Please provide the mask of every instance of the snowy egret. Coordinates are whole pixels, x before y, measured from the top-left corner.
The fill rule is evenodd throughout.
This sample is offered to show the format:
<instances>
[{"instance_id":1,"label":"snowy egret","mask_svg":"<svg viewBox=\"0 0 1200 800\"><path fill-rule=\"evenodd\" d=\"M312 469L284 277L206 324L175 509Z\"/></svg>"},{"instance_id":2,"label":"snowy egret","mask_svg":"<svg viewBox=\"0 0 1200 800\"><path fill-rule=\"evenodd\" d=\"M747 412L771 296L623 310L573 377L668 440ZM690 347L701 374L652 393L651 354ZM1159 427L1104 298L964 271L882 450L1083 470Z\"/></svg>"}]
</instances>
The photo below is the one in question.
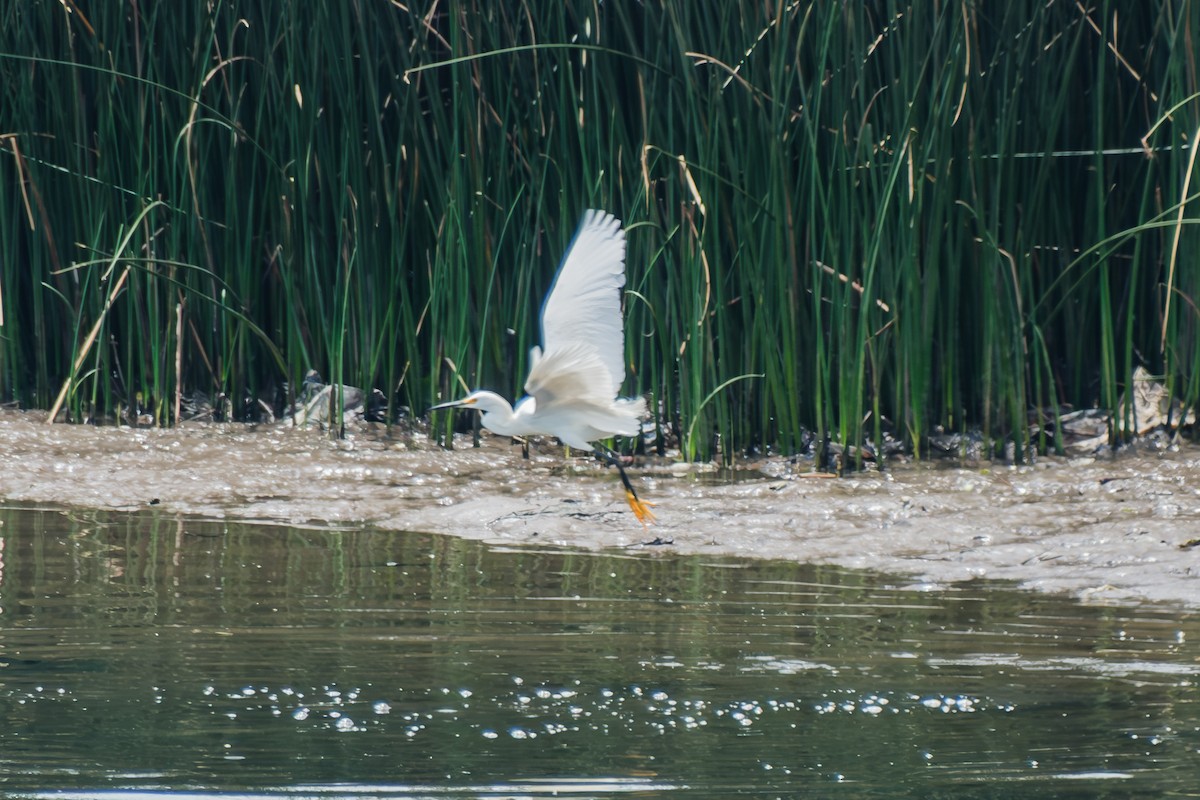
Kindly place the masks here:
<instances>
[{"instance_id":1,"label":"snowy egret","mask_svg":"<svg viewBox=\"0 0 1200 800\"><path fill-rule=\"evenodd\" d=\"M599 459L618 468L630 507L643 526L655 520L648 503L639 499L616 453L597 442L615 435L638 436L641 418L647 413L645 399L618 397L625 376L623 323L620 290L624 284L625 235L619 220L602 210L588 210L561 264L541 313L542 347L531 348L529 373L523 388L527 394L513 407L504 397L487 390L475 391L462 399L433 406L430 411L453 407L475 408L481 412L481 425L494 433L505 436L553 435L572 448L592 450Z\"/></svg>"}]
</instances>

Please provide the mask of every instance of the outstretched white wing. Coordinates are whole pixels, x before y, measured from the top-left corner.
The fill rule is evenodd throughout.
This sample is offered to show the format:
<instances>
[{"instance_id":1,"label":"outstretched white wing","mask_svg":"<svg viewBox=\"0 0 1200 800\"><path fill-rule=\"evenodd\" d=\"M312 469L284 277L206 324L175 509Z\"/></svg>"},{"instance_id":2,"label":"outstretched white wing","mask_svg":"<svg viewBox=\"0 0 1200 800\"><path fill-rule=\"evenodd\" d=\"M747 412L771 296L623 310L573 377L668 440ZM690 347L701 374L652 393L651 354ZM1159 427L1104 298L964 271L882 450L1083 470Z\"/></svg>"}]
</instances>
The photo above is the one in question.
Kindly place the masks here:
<instances>
[{"instance_id":1,"label":"outstretched white wing","mask_svg":"<svg viewBox=\"0 0 1200 800\"><path fill-rule=\"evenodd\" d=\"M625 235L619 220L603 210L587 210L542 307L542 351L533 353L534 369L542 355L581 348L592 351L607 370L611 381L610 397L615 397L624 381L624 339L620 289L624 286Z\"/></svg>"}]
</instances>

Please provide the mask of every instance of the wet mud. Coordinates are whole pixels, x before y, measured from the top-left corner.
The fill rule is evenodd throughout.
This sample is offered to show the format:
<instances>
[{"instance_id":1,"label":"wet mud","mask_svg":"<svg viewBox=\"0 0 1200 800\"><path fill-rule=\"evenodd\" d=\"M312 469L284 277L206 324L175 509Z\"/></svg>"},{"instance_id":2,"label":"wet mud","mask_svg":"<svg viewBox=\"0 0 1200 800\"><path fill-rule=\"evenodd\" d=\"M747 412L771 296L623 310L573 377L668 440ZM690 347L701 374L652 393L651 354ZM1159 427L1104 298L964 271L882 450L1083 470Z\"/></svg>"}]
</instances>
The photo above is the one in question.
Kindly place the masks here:
<instances>
[{"instance_id":1,"label":"wet mud","mask_svg":"<svg viewBox=\"0 0 1200 800\"><path fill-rule=\"evenodd\" d=\"M1093 603L1165 602L1200 608L1200 449L1192 447L1103 458L1047 459L1028 467L912 465L840 479L805 478L806 465L766 460L727 476L695 465L638 462L629 471L640 495L654 504L659 524L644 530L625 504L617 474L586 457L567 457L561 447L543 443L525 459L519 446L486 434L479 449L464 436L453 451L437 447L421 430L365 429L337 442L316 429L195 423L169 430L45 425L43 413L0 412L0 501L7 504L137 510L306 525L360 526L444 533L505 545L533 545L778 558L892 572L928 588L979 578L1011 580L1025 588L1070 594Z\"/></svg>"}]
</instances>

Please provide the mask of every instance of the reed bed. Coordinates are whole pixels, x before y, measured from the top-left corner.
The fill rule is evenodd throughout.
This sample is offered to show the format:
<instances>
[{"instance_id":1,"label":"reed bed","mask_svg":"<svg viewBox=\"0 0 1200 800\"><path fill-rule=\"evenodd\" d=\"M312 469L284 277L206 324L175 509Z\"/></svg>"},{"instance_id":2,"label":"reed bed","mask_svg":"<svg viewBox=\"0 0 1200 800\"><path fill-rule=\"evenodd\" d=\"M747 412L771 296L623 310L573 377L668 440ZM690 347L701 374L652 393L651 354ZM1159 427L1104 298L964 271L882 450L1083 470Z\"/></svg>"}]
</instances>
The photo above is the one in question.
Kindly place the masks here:
<instances>
[{"instance_id":1,"label":"reed bed","mask_svg":"<svg viewBox=\"0 0 1200 800\"><path fill-rule=\"evenodd\" d=\"M34 408L62 402L68 419L106 419L133 409L160 426L174 423L176 394L232 397L235 414L259 397L280 405L313 367L329 380L383 389L391 418L478 385L518 394L542 296L584 208L613 210L629 227L627 312L629 392L652 395L658 446L678 444L687 459L899 442L920 457L932 430L973 430L1020 457L1060 446L1044 422L1064 407L1115 407L1138 364L1161 376L1188 408L1200 400L1200 289L1194 144L1200 128L1196 42L1200 4L1192 0L979 3L621 2L212 2L178 8L131 2L81 4L45 1L6 4L0 25L0 398ZM1126 435L1129 419L1114 424L1113 442Z\"/></svg>"}]
</instances>

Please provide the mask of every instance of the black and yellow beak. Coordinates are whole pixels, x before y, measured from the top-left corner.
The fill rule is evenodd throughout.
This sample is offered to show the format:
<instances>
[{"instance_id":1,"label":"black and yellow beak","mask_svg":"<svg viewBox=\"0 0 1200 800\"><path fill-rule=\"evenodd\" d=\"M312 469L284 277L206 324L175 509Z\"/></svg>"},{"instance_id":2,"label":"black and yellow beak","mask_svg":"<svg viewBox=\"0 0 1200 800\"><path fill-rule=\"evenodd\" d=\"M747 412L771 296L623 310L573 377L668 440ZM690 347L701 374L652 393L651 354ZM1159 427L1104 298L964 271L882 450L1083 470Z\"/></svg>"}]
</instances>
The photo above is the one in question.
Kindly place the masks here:
<instances>
[{"instance_id":1,"label":"black and yellow beak","mask_svg":"<svg viewBox=\"0 0 1200 800\"><path fill-rule=\"evenodd\" d=\"M438 404L427 409L427 413L432 411L450 408L465 407L470 406L475 404L476 398L472 397L468 397L463 399Z\"/></svg>"}]
</instances>

